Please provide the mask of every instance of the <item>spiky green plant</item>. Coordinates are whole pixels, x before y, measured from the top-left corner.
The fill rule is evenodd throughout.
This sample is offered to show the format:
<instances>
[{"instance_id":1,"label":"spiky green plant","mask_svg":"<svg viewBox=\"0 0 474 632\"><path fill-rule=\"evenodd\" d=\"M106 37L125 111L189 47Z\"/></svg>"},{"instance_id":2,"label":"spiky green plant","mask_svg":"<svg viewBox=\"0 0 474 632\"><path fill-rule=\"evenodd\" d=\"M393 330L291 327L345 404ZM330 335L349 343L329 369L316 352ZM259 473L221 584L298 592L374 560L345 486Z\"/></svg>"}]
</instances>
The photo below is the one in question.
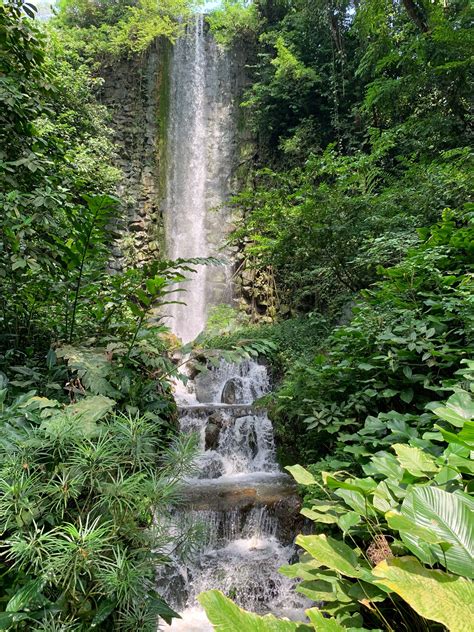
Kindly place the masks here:
<instances>
[{"instance_id":1,"label":"spiky green plant","mask_svg":"<svg viewBox=\"0 0 474 632\"><path fill-rule=\"evenodd\" d=\"M169 425L150 415L113 413L114 401L102 396L89 397L73 405L60 407L52 400L32 396L0 409L0 448L6 456L0 468L0 530L3 542L0 555L0 592L5 596L1 602L0 629L81 631L90 630L155 630L159 617L169 620L173 613L156 593L154 580L156 565L167 561L166 551L179 547L183 535L171 536L177 530L168 528L171 520L170 510L179 500L179 480L190 471L195 450L193 438L170 438Z\"/></svg>"}]
</instances>

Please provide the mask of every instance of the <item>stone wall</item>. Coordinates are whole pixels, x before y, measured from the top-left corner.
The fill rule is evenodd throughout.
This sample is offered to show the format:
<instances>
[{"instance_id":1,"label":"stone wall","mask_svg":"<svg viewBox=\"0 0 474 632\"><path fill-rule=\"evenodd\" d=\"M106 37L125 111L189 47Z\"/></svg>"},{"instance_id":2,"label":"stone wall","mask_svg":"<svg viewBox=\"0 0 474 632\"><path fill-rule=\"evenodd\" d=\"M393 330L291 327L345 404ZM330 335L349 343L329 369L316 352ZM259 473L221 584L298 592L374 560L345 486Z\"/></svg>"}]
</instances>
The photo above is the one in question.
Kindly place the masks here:
<instances>
[{"instance_id":1,"label":"stone wall","mask_svg":"<svg viewBox=\"0 0 474 632\"><path fill-rule=\"evenodd\" d=\"M162 153L163 122L166 116L167 100L166 90L167 80L167 64L171 47L165 42L159 41L154 43L143 56L116 61L113 65L104 67L101 72L104 82L101 92L101 100L107 107L111 115L110 125L114 133L114 140L117 147L115 164L123 174L117 188L117 195L121 201L121 209L113 228L116 239L111 255L110 269L118 271L129 265L137 265L163 256L163 220L160 209L160 167Z\"/></svg>"}]
</instances>

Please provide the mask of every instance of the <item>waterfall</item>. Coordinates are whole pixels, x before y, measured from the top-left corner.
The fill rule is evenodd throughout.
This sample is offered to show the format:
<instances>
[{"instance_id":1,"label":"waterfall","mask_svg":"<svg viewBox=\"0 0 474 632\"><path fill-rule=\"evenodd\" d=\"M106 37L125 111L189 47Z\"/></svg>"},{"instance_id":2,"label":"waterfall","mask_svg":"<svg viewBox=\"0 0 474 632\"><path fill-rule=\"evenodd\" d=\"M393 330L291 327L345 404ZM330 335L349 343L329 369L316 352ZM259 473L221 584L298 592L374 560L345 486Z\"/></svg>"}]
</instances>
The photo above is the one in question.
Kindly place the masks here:
<instances>
[{"instance_id":1,"label":"waterfall","mask_svg":"<svg viewBox=\"0 0 474 632\"><path fill-rule=\"evenodd\" d=\"M197 472L185 481L184 506L176 517L176 524L201 523L205 528L205 536L198 551L184 561L175 556L170 566L159 568L158 591L182 617L163 629L175 632L211 632L213 628L198 605L197 596L204 590L219 589L247 610L262 613L270 612L296 620L304 619L305 599L294 592L294 582L279 573L277 568L291 562L295 554L293 540L299 507L294 482L280 471L276 459L272 425L265 411L252 406L254 399L268 392L270 385L266 368L255 361L232 364L222 361L220 366L198 376L175 396L178 403L181 433L197 433L199 440L199 454L196 462Z\"/></svg>"},{"instance_id":2,"label":"waterfall","mask_svg":"<svg viewBox=\"0 0 474 632\"><path fill-rule=\"evenodd\" d=\"M206 30L203 15L196 15L194 23L188 26L185 34L176 41L170 64L170 89L169 116L166 143L166 195L164 203L167 254L170 259L218 256L231 223L226 210L220 207L229 193L229 180L232 172L235 150L235 126L230 61L228 53L220 49ZM173 299L185 303L168 306L169 324L173 332L185 343L194 339L205 327L209 306L231 300L229 270L225 267L197 266L197 271L191 279L180 285Z\"/></svg>"},{"instance_id":3,"label":"waterfall","mask_svg":"<svg viewBox=\"0 0 474 632\"><path fill-rule=\"evenodd\" d=\"M171 552L171 563L158 569L158 591L183 618L161 628L177 632L205 632L214 630L198 605L197 597L203 590L220 589L243 607L258 612L271 612L296 619L304 617L302 598L295 593L292 581L278 573L279 566L290 562L295 553L293 542L299 507L294 482L278 467L272 425L265 411L254 407L254 401L270 391L270 380L265 366L253 360L234 364L225 362L174 388L182 433L196 433L200 441L195 474L184 482L184 503L175 516L176 525L198 523L206 526L206 534L198 550L184 561ZM217 254L229 229L230 220L225 209L212 210L225 201L234 164L236 140L232 69L229 53L220 50L206 30L203 16L196 16L195 21L176 43L170 67L170 110L167 140L167 189L165 202L167 245L169 258L203 257ZM187 304L169 306L169 323L174 333L185 342L192 340L205 328L209 305L230 301L228 268L200 267L195 276L179 288L185 290L179 297Z\"/></svg>"}]
</instances>

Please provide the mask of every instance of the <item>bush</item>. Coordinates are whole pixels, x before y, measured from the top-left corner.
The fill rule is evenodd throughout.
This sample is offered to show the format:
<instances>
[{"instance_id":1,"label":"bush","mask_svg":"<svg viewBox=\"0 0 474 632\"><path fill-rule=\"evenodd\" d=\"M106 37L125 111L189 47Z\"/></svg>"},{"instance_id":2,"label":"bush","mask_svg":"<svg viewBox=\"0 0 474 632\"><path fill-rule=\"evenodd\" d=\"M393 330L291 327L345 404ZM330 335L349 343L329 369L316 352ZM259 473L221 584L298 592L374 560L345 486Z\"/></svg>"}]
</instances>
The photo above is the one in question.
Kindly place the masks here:
<instances>
[{"instance_id":1,"label":"bush","mask_svg":"<svg viewBox=\"0 0 474 632\"><path fill-rule=\"evenodd\" d=\"M157 564L166 561L166 547L172 541L174 546L179 544L172 535L170 511L178 499L178 480L189 471L194 451L192 438L178 438L167 420L150 415L113 413L115 402L106 396L89 396L67 406L29 392L5 406L6 389L2 389L0 408L0 444L4 456L0 473L0 528L3 544L0 560L2 593L1 626L13 630L51 630L60 625L76 630L155 630L157 616L169 620L173 613L157 595L154 581Z\"/></svg>"},{"instance_id":2,"label":"bush","mask_svg":"<svg viewBox=\"0 0 474 632\"><path fill-rule=\"evenodd\" d=\"M394 409L398 412L422 411L424 406L434 398L442 396L444 380L450 379L473 347L474 337L472 278L469 271L474 233L472 210L467 206L462 212L445 211L442 220L429 229L419 232L424 242L410 251L406 259L394 267L381 270L384 279L362 294L354 309L354 317L350 323L336 328L309 363L306 359L296 363L287 374L276 394L274 416L278 427L298 444L305 462L310 462L333 450L339 438L338 433L357 432L367 416Z\"/></svg>"},{"instance_id":3,"label":"bush","mask_svg":"<svg viewBox=\"0 0 474 632\"><path fill-rule=\"evenodd\" d=\"M300 562L280 569L287 577L302 579L296 590L319 605L306 611L312 625L277 620L270 615L262 618L242 610L216 590L201 594L200 599L211 622L233 629L236 620L240 630L293 630L331 630L416 629L462 631L474 625L472 610L474 555L471 541L473 501L470 494L474 472L469 452L473 449L474 407L473 393L474 364L471 360L458 375L462 380L447 401L430 407L429 422L420 420L420 433L415 432L397 412L391 415L393 431L386 436L386 445L391 451L375 449L371 457L362 459L363 476L358 478L341 471L327 471L322 474L323 485L308 471L298 465L288 468L298 483L308 488L307 507L302 510L303 515L328 530L334 528L334 535L299 535L296 542L303 550ZM405 437L401 431L404 425L407 431Z\"/></svg>"}]
</instances>

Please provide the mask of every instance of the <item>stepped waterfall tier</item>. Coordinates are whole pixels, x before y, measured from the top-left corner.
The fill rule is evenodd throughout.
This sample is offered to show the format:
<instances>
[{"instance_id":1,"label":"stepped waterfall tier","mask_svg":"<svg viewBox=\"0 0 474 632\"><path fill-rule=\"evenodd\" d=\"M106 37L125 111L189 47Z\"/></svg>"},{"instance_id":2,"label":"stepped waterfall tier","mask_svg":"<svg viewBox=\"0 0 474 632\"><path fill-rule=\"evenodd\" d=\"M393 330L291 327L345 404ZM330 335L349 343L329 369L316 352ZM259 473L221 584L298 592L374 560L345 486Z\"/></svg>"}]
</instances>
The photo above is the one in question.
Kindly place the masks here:
<instances>
[{"instance_id":1,"label":"stepped waterfall tier","mask_svg":"<svg viewBox=\"0 0 474 632\"><path fill-rule=\"evenodd\" d=\"M239 364L222 363L218 368L200 376L176 393L179 409L181 432L197 432L200 451L195 475L185 481L184 497L185 503L176 521L181 524L200 523L205 527L205 535L197 552L184 562L178 559L159 573L158 584L160 593L182 616L182 620L175 620L170 629L175 631L202 632L213 629L198 606L196 598L202 591L216 588L231 596L239 605L256 612L273 612L289 618L303 617L303 601L294 591L293 582L277 572L279 567L290 562L295 553L293 542L298 505L294 485L289 477L281 472L276 461L272 426L265 411L253 407L253 400L268 392L269 382L266 368L254 361L246 361Z\"/></svg>"},{"instance_id":2,"label":"stepped waterfall tier","mask_svg":"<svg viewBox=\"0 0 474 632\"><path fill-rule=\"evenodd\" d=\"M216 256L224 256L221 250L230 222L227 212L221 206L229 192L229 184L235 160L236 134L233 87L232 64L228 52L219 48L206 30L204 16L198 15L175 45L170 66L170 94L166 165L166 196L164 202L167 253L170 259ZM227 302L231 299L230 290L230 272L227 266L199 266L194 277L178 288L185 291L175 295L177 300L187 303L168 306L170 325L175 334L186 343L195 338L204 328L210 305Z\"/></svg>"},{"instance_id":3,"label":"stepped waterfall tier","mask_svg":"<svg viewBox=\"0 0 474 632\"><path fill-rule=\"evenodd\" d=\"M270 385L266 367L255 361L232 364L224 362L176 389L181 432L198 434L199 450L195 476L185 481L184 505L176 519L180 525L203 523L206 532L198 551L187 560L176 559L158 574L158 590L170 605L183 616L170 626L173 631L200 632L213 629L196 601L200 591L215 588L234 598L241 606L259 612L276 612L292 617L301 606L289 580L277 572L280 565L288 563L294 555L293 541L298 504L294 485L289 477L281 472L276 461L273 427L265 411L253 408L254 401L269 391ZM175 45L170 67L170 109L167 139L167 162L165 211L168 254L170 258L193 258L219 254L231 221L224 207L233 167L236 141L232 67L228 52L219 48L208 33L202 16L198 16ZM170 306L168 310L170 329L185 342L192 340L205 328L209 305L231 301L229 267L201 266L191 280L179 287L185 291L176 297L184 303Z\"/></svg>"}]
</instances>

